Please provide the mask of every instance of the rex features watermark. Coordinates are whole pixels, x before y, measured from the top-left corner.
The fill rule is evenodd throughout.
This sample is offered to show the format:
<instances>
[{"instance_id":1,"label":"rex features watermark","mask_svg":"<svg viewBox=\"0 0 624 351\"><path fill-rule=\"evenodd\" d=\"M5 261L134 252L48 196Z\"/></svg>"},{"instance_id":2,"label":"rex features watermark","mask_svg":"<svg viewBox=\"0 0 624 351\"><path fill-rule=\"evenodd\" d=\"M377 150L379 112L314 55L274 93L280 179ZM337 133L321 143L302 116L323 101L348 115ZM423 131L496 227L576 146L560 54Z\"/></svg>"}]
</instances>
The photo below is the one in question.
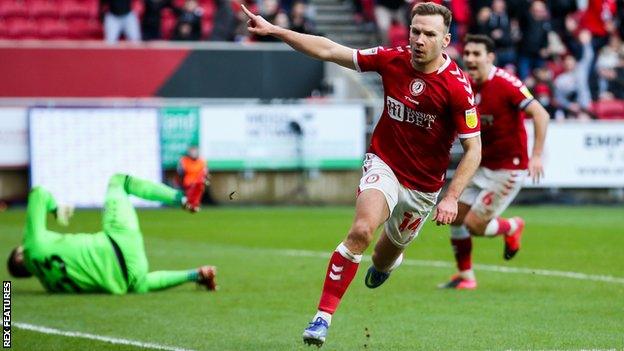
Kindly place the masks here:
<instances>
[{"instance_id":1,"label":"rex features watermark","mask_svg":"<svg viewBox=\"0 0 624 351\"><path fill-rule=\"evenodd\" d=\"M3 348L11 348L11 281L3 281L3 343Z\"/></svg>"}]
</instances>

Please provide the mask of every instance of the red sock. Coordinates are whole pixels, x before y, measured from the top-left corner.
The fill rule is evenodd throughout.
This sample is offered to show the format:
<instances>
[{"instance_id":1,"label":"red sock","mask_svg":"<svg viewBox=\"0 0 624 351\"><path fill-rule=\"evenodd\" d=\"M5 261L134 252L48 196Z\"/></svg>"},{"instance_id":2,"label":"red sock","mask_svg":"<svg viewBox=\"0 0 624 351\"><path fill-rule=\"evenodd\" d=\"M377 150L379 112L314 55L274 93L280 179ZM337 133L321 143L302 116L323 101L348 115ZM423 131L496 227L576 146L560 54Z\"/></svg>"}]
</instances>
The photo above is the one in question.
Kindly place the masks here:
<instances>
[{"instance_id":1,"label":"red sock","mask_svg":"<svg viewBox=\"0 0 624 351\"><path fill-rule=\"evenodd\" d=\"M458 270L461 272L462 271L470 270L472 266L471 256L472 246L472 241L470 236L466 238L458 239L451 239L451 241L454 251L455 258L457 263Z\"/></svg>"},{"instance_id":2,"label":"red sock","mask_svg":"<svg viewBox=\"0 0 624 351\"><path fill-rule=\"evenodd\" d=\"M496 218L496 219L498 223L498 227L497 234L507 234L509 233L511 229L511 225L508 218L507 219L500 217Z\"/></svg>"},{"instance_id":3,"label":"red sock","mask_svg":"<svg viewBox=\"0 0 624 351\"><path fill-rule=\"evenodd\" d=\"M320 300L318 310L332 314L334 313L348 287L356 274L358 268L361 255L354 255L347 250L344 244L340 244L336 251L332 255L330 259ZM350 259L345 257L350 255Z\"/></svg>"}]
</instances>

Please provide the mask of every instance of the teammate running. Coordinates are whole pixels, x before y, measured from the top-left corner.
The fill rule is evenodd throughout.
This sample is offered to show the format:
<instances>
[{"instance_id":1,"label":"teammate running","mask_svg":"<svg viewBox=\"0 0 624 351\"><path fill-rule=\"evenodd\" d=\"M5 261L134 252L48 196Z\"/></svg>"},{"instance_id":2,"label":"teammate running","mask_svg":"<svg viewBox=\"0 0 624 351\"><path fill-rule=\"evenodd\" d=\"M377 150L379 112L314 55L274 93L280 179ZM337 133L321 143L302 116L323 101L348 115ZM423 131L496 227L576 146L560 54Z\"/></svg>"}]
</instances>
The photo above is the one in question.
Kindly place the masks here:
<instances>
[{"instance_id":1,"label":"teammate running","mask_svg":"<svg viewBox=\"0 0 624 351\"><path fill-rule=\"evenodd\" d=\"M519 192L528 173L536 184L543 175L542 155L549 117L548 113L517 77L493 65L495 45L489 37L482 35L468 35L465 40L463 58L468 72L471 77L481 118L483 150L481 164L468 187L464 191L460 197L458 215L451 227L451 240L459 272L451 277L450 281L440 285L441 288L476 289L477 283L472 267L471 256L472 246L471 235L492 237L500 235L505 239L504 259L508 260L514 257L520 248L520 242L525 223L521 217L505 218L499 217ZM524 125L524 114L534 119L534 141L530 160L527 151L527 136Z\"/></svg>"},{"instance_id":2,"label":"teammate running","mask_svg":"<svg viewBox=\"0 0 624 351\"><path fill-rule=\"evenodd\" d=\"M49 292L79 293L84 292L104 292L113 294L142 293L170 288L186 282L196 282L210 290L216 290L216 268L212 266L202 266L197 269L178 271L160 271L148 272L148 263L136 211L131 203L128 195L134 195L141 198L171 205L179 205L191 212L197 212L204 187L203 182L190 187L186 194L165 185L126 175L117 174L111 177L108 185L103 216L103 231L95 233L65 234L49 231L46 226L47 215L52 212L60 224L67 225L73 211L69 206L58 206L51 193L41 187L34 187L29 194L25 232L23 244L12 251L7 264L9 273L14 277L20 278L35 275Z\"/></svg>"},{"instance_id":3,"label":"teammate running","mask_svg":"<svg viewBox=\"0 0 624 351\"><path fill-rule=\"evenodd\" d=\"M345 240L340 243L330 259L317 313L303 333L303 341L308 344L323 345L332 317L356 273L363 253L373 240L375 229L385 222L382 234L376 244L373 255L373 264L367 272L365 283L371 289L381 285L402 260L402 252L417 235L436 203L440 189L444 183L453 140L459 135L465 152L445 195L439 203L433 219L439 225L449 224L454 221L457 213L457 200L478 166L481 154L479 121L470 84L464 74L443 50L450 42L449 28L452 15L448 8L432 3L419 3L412 11L410 46L386 49L381 47L364 50L356 50L343 46L323 37L297 33L274 25L243 7L244 11L249 18L248 29L254 35L273 35L297 50L314 58L335 63L354 70L379 72L383 80L385 107L373 134L370 147L364 161L363 172L358 191L354 220Z\"/></svg>"}]
</instances>

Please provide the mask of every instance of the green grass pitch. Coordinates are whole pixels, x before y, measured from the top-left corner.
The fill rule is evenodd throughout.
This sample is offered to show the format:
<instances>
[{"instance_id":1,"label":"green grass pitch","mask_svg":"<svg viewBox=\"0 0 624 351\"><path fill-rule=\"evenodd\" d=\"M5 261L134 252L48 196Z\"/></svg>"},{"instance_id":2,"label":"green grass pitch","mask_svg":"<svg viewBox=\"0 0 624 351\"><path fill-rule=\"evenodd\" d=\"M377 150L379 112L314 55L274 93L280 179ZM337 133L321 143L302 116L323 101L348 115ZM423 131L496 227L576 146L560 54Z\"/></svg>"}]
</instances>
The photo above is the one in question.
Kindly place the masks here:
<instances>
[{"instance_id":1,"label":"green grass pitch","mask_svg":"<svg viewBox=\"0 0 624 351\"><path fill-rule=\"evenodd\" d=\"M435 267L418 264L433 261L453 262L447 228L428 224L405 253L412 264L403 265L380 289L368 290L362 282L369 261L365 260L334 318L324 350L463 350L624 349L624 209L615 207L513 207L506 214L523 216L527 222L522 251L511 262L502 260L502 239L474 239L474 261L481 264L584 273L591 276L612 276L620 279L610 282L526 273L512 273L477 270L479 288L475 291L440 291L434 287L448 278L454 271L450 266ZM216 293L203 292L190 284L159 293L121 296L89 295L62 296L46 294L35 279L13 281L13 321L58 329L194 350L308 350L301 343L301 332L315 311L329 255L344 236L351 222L353 208L207 208L194 216L174 209L139 211L151 269L183 269L211 263L218 266L220 290ZM13 350L141 350L135 346L115 345L100 341L39 333L13 327ZM10 210L0 214L0 246L5 260L10 249L20 241L24 217L24 210ZM79 211L67 232L91 232L101 229L99 211ZM9 279L3 268L0 274L3 280ZM298 255L294 250L307 250L305 255Z\"/></svg>"}]
</instances>

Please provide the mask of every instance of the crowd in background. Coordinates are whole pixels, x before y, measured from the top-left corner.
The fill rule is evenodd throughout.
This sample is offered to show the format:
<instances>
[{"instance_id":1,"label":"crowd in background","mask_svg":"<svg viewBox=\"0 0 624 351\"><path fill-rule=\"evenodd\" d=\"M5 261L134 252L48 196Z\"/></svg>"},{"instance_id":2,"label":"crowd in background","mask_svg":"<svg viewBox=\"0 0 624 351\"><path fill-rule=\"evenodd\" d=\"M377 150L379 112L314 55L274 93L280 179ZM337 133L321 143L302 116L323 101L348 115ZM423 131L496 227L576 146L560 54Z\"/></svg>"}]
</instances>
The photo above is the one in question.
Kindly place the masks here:
<instances>
[{"instance_id":1,"label":"crowd in background","mask_svg":"<svg viewBox=\"0 0 624 351\"><path fill-rule=\"evenodd\" d=\"M447 51L456 59L461 60L462 38L468 32L488 35L493 38L496 44L497 65L518 74L555 119L574 118L582 119L620 117L624 114L624 58L624 47L621 40L624 34L624 0L454 0L450 1L435 1L450 7L454 16L451 31L454 45ZM407 45L407 28L409 9L415 4L397 0L353 0L358 13L357 18L362 23L376 23L380 37L387 46Z\"/></svg>"},{"instance_id":2,"label":"crowd in background","mask_svg":"<svg viewBox=\"0 0 624 351\"><path fill-rule=\"evenodd\" d=\"M261 14L269 21L280 26L304 33L314 33L314 23L311 19L311 8L302 0L261 0L257 2L242 0L146 0L136 6L136 0L101 0L105 12L104 27L105 39L109 42L117 42L123 32L127 39L132 41L169 39L173 40L188 41L208 40L213 41L274 41L271 37L251 38L246 30L246 19L240 8L241 3L246 5L254 11ZM176 21L169 21L172 17Z\"/></svg>"},{"instance_id":3,"label":"crowd in background","mask_svg":"<svg viewBox=\"0 0 624 351\"><path fill-rule=\"evenodd\" d=\"M467 33L487 34L496 42L497 65L515 73L523 80L555 119L576 118L582 119L618 117L624 116L624 47L621 39L624 35L624 0L433 0L450 8L454 16L451 30L453 44L447 51L454 59L461 60L462 38ZM319 34L315 25L315 8L306 0L1 0L0 5L0 38L67 38L67 27L81 27L83 32L70 31L69 38L82 39L104 38L108 43L116 43L122 38L128 41L167 40L192 41L275 41L272 37L252 37L246 30L246 18L240 8L241 3L273 23L302 33ZM350 5L354 11L353 21L361 30L377 36L377 41L387 46L408 45L409 11L418 0L338 0ZM49 22L2 18L21 12L30 19L45 16L58 19ZM51 5L61 3L60 10L53 10Z\"/></svg>"},{"instance_id":4,"label":"crowd in background","mask_svg":"<svg viewBox=\"0 0 624 351\"><path fill-rule=\"evenodd\" d=\"M621 40L624 29L619 25L624 15L624 0L436 0L452 9L454 16L451 31L454 45L447 51L456 59L461 60L462 38L467 33L487 34L496 41L497 65L516 73L534 93L536 97L556 119L572 118L585 119L608 117L610 111L621 116L624 105L620 100L624 98L624 49ZM209 33L202 29L202 20L207 2L200 3L196 0L186 0L181 7L176 7L172 0L144 0L145 7L141 17L141 29L145 40L162 39L162 9L168 8L175 13L177 20L171 40L257 41L275 41L272 37L250 37L245 28L246 19L240 9L241 1L272 23L304 33L316 33L313 18L313 11L304 0L260 0L256 3L251 0L216 0ZM366 29L376 30L381 42L390 46L407 45L409 10L415 3L402 0L350 0L355 12L355 22ZM124 11L131 13L130 0L102 0L108 3L112 12L115 4L124 4ZM108 34L107 17L104 26ZM122 16L119 21L128 21Z\"/></svg>"}]
</instances>

